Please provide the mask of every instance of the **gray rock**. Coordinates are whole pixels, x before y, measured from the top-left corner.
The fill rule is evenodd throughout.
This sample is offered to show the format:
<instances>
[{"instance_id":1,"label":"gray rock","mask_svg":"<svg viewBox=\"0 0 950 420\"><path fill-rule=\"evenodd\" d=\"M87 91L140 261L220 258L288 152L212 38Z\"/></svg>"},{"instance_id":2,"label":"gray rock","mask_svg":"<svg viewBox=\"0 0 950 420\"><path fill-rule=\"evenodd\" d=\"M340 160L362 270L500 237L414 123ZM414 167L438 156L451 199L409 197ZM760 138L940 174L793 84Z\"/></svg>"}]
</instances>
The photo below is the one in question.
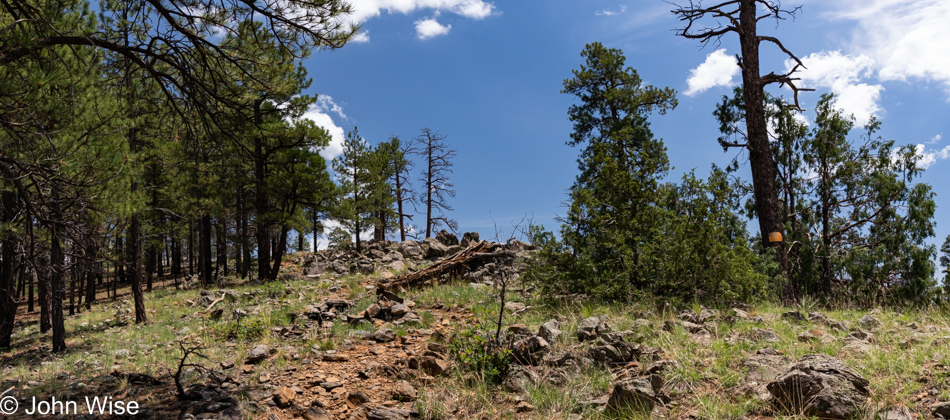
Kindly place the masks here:
<instances>
[{"instance_id":1,"label":"gray rock","mask_svg":"<svg viewBox=\"0 0 950 420\"><path fill-rule=\"evenodd\" d=\"M449 248L436 240L432 238L427 238L423 241L427 246L425 254L425 258L430 259L434 258L438 258L446 256Z\"/></svg>"},{"instance_id":2,"label":"gray rock","mask_svg":"<svg viewBox=\"0 0 950 420\"><path fill-rule=\"evenodd\" d=\"M800 312L796 311L789 311L782 314L781 318L787 321L795 323L806 323L808 320L805 315Z\"/></svg>"},{"instance_id":3,"label":"gray rock","mask_svg":"<svg viewBox=\"0 0 950 420\"><path fill-rule=\"evenodd\" d=\"M648 378L637 377L624 379L615 383L607 403L608 408L614 410L619 410L625 408L631 408L647 412L652 411L658 399Z\"/></svg>"},{"instance_id":4,"label":"gray rock","mask_svg":"<svg viewBox=\"0 0 950 420\"><path fill-rule=\"evenodd\" d=\"M116 358L121 359L129 358L131 355L131 351L127 349L118 349L113 352L113 356Z\"/></svg>"},{"instance_id":5,"label":"gray rock","mask_svg":"<svg viewBox=\"0 0 950 420\"><path fill-rule=\"evenodd\" d=\"M580 342L591 340L601 333L606 331L607 327L603 322L600 317L593 316L583 320L578 324L577 331L577 337Z\"/></svg>"},{"instance_id":6,"label":"gray rock","mask_svg":"<svg viewBox=\"0 0 950 420\"><path fill-rule=\"evenodd\" d=\"M906 407L902 406L893 406L881 411L876 414L876 420L912 420L914 419L913 415L910 410Z\"/></svg>"},{"instance_id":7,"label":"gray rock","mask_svg":"<svg viewBox=\"0 0 950 420\"><path fill-rule=\"evenodd\" d=\"M540 382L540 378L537 372L535 372L534 368L514 365L511 369L502 383L503 388L509 392L520 393L526 393L528 385L536 384Z\"/></svg>"},{"instance_id":8,"label":"gray rock","mask_svg":"<svg viewBox=\"0 0 950 420\"><path fill-rule=\"evenodd\" d=\"M256 346L249 352L247 357L245 361L248 364L256 364L262 361L267 358L270 354L270 347L266 345L261 344L261 345Z\"/></svg>"},{"instance_id":9,"label":"gray rock","mask_svg":"<svg viewBox=\"0 0 950 420\"><path fill-rule=\"evenodd\" d=\"M466 248L479 242L479 232L464 232L460 244L461 246Z\"/></svg>"},{"instance_id":10,"label":"gray rock","mask_svg":"<svg viewBox=\"0 0 950 420\"><path fill-rule=\"evenodd\" d=\"M409 410L403 409L398 409L386 407L375 407L366 413L366 420L402 420L410 418L411 414Z\"/></svg>"},{"instance_id":11,"label":"gray rock","mask_svg":"<svg viewBox=\"0 0 950 420\"><path fill-rule=\"evenodd\" d=\"M772 342L772 343L781 341L781 337L776 333L769 329L764 329L754 328L749 335L752 340L757 341Z\"/></svg>"},{"instance_id":12,"label":"gray rock","mask_svg":"<svg viewBox=\"0 0 950 420\"><path fill-rule=\"evenodd\" d=\"M445 230L440 230L442 231L438 232L435 239L445 246L455 246L459 245L459 240L457 236Z\"/></svg>"},{"instance_id":13,"label":"gray rock","mask_svg":"<svg viewBox=\"0 0 950 420\"><path fill-rule=\"evenodd\" d=\"M774 381L768 384L767 388L773 397L773 405L780 410L796 414L802 413L808 416L841 419L860 417L860 410L869 399L869 382L858 373L845 365L838 359L822 354L813 354L805 356Z\"/></svg>"},{"instance_id":14,"label":"gray rock","mask_svg":"<svg viewBox=\"0 0 950 420\"><path fill-rule=\"evenodd\" d=\"M741 367L748 370L747 378L751 381L764 385L776 379L779 375L785 371L788 365L788 361L783 357L775 355L756 354L742 361Z\"/></svg>"},{"instance_id":15,"label":"gray rock","mask_svg":"<svg viewBox=\"0 0 950 420\"><path fill-rule=\"evenodd\" d=\"M504 306L506 310L507 310L514 313L515 312L520 312L525 310L527 306L523 303L519 302L506 302Z\"/></svg>"},{"instance_id":16,"label":"gray rock","mask_svg":"<svg viewBox=\"0 0 950 420\"><path fill-rule=\"evenodd\" d=\"M560 335L561 333L560 326L560 322L555 319L551 319L540 326L538 333L538 335L546 340L550 343L555 343Z\"/></svg>"},{"instance_id":17,"label":"gray rock","mask_svg":"<svg viewBox=\"0 0 950 420\"><path fill-rule=\"evenodd\" d=\"M872 329L879 327L882 324L879 320L870 314L865 315L865 316L858 320L858 324L862 326L863 328Z\"/></svg>"},{"instance_id":18,"label":"gray rock","mask_svg":"<svg viewBox=\"0 0 950 420\"><path fill-rule=\"evenodd\" d=\"M538 336L532 336L515 342L512 347L512 354L516 362L522 364L537 365L542 359L544 355L548 350L550 346L548 342L543 338Z\"/></svg>"},{"instance_id":19,"label":"gray rock","mask_svg":"<svg viewBox=\"0 0 950 420\"><path fill-rule=\"evenodd\" d=\"M383 343L394 341L396 339L396 335L395 331L385 327L376 331L373 336L373 339L378 342Z\"/></svg>"},{"instance_id":20,"label":"gray rock","mask_svg":"<svg viewBox=\"0 0 950 420\"><path fill-rule=\"evenodd\" d=\"M331 420L332 418L328 412L325 409L318 406L312 406L302 413L302 417L306 420Z\"/></svg>"}]
</instances>

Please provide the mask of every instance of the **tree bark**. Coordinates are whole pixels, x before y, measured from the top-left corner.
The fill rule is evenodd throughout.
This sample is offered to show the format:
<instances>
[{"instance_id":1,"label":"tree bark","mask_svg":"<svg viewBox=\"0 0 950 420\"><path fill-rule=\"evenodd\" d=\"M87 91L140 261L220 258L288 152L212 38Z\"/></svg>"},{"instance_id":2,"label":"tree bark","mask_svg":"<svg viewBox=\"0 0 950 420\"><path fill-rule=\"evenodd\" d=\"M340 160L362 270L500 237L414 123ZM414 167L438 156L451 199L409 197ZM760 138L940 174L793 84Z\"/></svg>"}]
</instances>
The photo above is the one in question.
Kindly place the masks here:
<instances>
[{"instance_id":1,"label":"tree bark","mask_svg":"<svg viewBox=\"0 0 950 420\"><path fill-rule=\"evenodd\" d=\"M17 244L16 237L10 232L0 231L0 348L10 348L11 340L18 302L15 295L16 248ZM0 194L0 226L7 228L12 224L16 215L17 196L15 192L6 191Z\"/></svg>"},{"instance_id":2,"label":"tree bark","mask_svg":"<svg viewBox=\"0 0 950 420\"><path fill-rule=\"evenodd\" d=\"M142 287L143 274L142 253L141 225L139 212L135 212L132 217L129 236L132 253L131 287L132 291L135 310L136 323L147 323L147 318L144 303L144 297ZM137 190L138 184L133 181L133 192Z\"/></svg>"},{"instance_id":3,"label":"tree bark","mask_svg":"<svg viewBox=\"0 0 950 420\"><path fill-rule=\"evenodd\" d=\"M199 237L200 243L199 253L200 273L201 283L206 286L213 285L213 271L211 253L212 249L211 244L211 219L210 215L203 215L200 219L200 233Z\"/></svg>"},{"instance_id":4,"label":"tree bark","mask_svg":"<svg viewBox=\"0 0 950 420\"><path fill-rule=\"evenodd\" d=\"M753 191L761 238L764 248L774 247L776 254L776 258L782 268L783 274L788 272L784 241L770 242L770 233L783 231L779 208L778 195L775 182L774 163L770 147L765 113L764 86L760 73L759 50L759 40L757 35L756 0L742 0L740 4L739 34L741 51L741 65L746 107L746 130L748 143L749 159L753 181ZM788 303L797 300L798 293L796 285L789 281L783 291L783 299Z\"/></svg>"}]
</instances>

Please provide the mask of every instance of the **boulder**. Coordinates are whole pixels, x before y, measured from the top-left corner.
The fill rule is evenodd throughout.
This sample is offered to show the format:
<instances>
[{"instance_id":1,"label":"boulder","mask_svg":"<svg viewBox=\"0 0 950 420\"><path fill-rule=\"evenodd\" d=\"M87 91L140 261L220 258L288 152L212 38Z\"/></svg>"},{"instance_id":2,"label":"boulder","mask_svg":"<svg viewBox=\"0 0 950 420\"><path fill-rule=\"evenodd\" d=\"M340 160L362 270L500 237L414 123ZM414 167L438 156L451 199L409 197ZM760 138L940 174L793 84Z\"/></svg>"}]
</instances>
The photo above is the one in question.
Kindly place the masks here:
<instances>
[{"instance_id":1,"label":"boulder","mask_svg":"<svg viewBox=\"0 0 950 420\"><path fill-rule=\"evenodd\" d=\"M460 244L462 247L466 248L479 242L479 232L464 232Z\"/></svg>"},{"instance_id":2,"label":"boulder","mask_svg":"<svg viewBox=\"0 0 950 420\"><path fill-rule=\"evenodd\" d=\"M608 330L607 326L600 317L592 316L581 321L577 327L577 335L578 341L582 342L594 339L599 334Z\"/></svg>"},{"instance_id":3,"label":"boulder","mask_svg":"<svg viewBox=\"0 0 950 420\"><path fill-rule=\"evenodd\" d=\"M396 335L395 331L384 327L376 331L373 335L373 340L382 343L390 342L396 340Z\"/></svg>"},{"instance_id":4,"label":"boulder","mask_svg":"<svg viewBox=\"0 0 950 420\"><path fill-rule=\"evenodd\" d=\"M442 244L446 246L455 246L460 244L459 240L457 236L445 230L440 230L442 231L438 232L435 239Z\"/></svg>"},{"instance_id":5,"label":"boulder","mask_svg":"<svg viewBox=\"0 0 950 420\"><path fill-rule=\"evenodd\" d=\"M548 350L550 346L545 339L538 336L532 336L518 341L513 344L512 353L515 361L521 364L536 365L541 361L544 355Z\"/></svg>"},{"instance_id":6,"label":"boulder","mask_svg":"<svg viewBox=\"0 0 950 420\"><path fill-rule=\"evenodd\" d=\"M423 356L419 361L419 367L422 371L431 376L438 376L445 372L447 365L445 361L439 358L431 356Z\"/></svg>"},{"instance_id":7,"label":"boulder","mask_svg":"<svg viewBox=\"0 0 950 420\"><path fill-rule=\"evenodd\" d=\"M653 387L649 379L640 377L623 379L615 383L607 403L608 408L614 410L620 410L626 408L631 408L647 412L652 411L657 401L657 397L654 392Z\"/></svg>"},{"instance_id":8,"label":"boulder","mask_svg":"<svg viewBox=\"0 0 950 420\"><path fill-rule=\"evenodd\" d=\"M403 380L396 383L392 391L392 396L395 400L404 402L415 401L418 397L418 393L416 389L410 384L406 381Z\"/></svg>"},{"instance_id":9,"label":"boulder","mask_svg":"<svg viewBox=\"0 0 950 420\"><path fill-rule=\"evenodd\" d=\"M776 342L781 341L781 337L776 333L769 329L764 329L754 328L749 334L749 338L755 341Z\"/></svg>"},{"instance_id":10,"label":"boulder","mask_svg":"<svg viewBox=\"0 0 950 420\"><path fill-rule=\"evenodd\" d=\"M539 328L538 335L546 340L550 343L556 342L558 337L561 333L560 329L560 322L555 319L551 319L543 324Z\"/></svg>"},{"instance_id":11,"label":"boulder","mask_svg":"<svg viewBox=\"0 0 950 420\"><path fill-rule=\"evenodd\" d=\"M870 314L868 314L858 320L858 324L864 328L871 329L878 328L882 323L876 318Z\"/></svg>"},{"instance_id":12,"label":"boulder","mask_svg":"<svg viewBox=\"0 0 950 420\"><path fill-rule=\"evenodd\" d=\"M366 420L400 420L409 419L411 415L410 411L405 409L400 409L385 407L375 407L366 413Z\"/></svg>"},{"instance_id":13,"label":"boulder","mask_svg":"<svg viewBox=\"0 0 950 420\"><path fill-rule=\"evenodd\" d=\"M426 238L424 241L425 245L427 245L425 253L425 258L427 259L438 258L446 256L449 248L436 240L432 238Z\"/></svg>"},{"instance_id":14,"label":"boulder","mask_svg":"<svg viewBox=\"0 0 950 420\"><path fill-rule=\"evenodd\" d=\"M328 412L323 408L316 405L312 406L302 413L302 418L305 420L331 420L332 418Z\"/></svg>"},{"instance_id":15,"label":"boulder","mask_svg":"<svg viewBox=\"0 0 950 420\"><path fill-rule=\"evenodd\" d=\"M751 381L764 385L776 379L787 368L788 362L785 358L777 355L763 354L757 354L745 359L741 363L741 367L747 370L747 378Z\"/></svg>"},{"instance_id":16,"label":"boulder","mask_svg":"<svg viewBox=\"0 0 950 420\"><path fill-rule=\"evenodd\" d=\"M271 351L270 347L262 344L254 347L248 354L246 358L246 364L256 364L264 360L270 355Z\"/></svg>"},{"instance_id":17,"label":"boulder","mask_svg":"<svg viewBox=\"0 0 950 420\"><path fill-rule=\"evenodd\" d=\"M808 320L805 315L800 312L796 311L789 311L782 314L781 318L787 321L794 323L800 323L798 324L806 323Z\"/></svg>"},{"instance_id":18,"label":"boulder","mask_svg":"<svg viewBox=\"0 0 950 420\"><path fill-rule=\"evenodd\" d=\"M876 420L913 420L914 416L908 408L904 406L892 406L880 411L876 415Z\"/></svg>"},{"instance_id":19,"label":"boulder","mask_svg":"<svg viewBox=\"0 0 950 420\"><path fill-rule=\"evenodd\" d=\"M288 387L279 387L272 397L274 401L278 407L284 408L288 407L294 403L296 399L296 391Z\"/></svg>"},{"instance_id":20,"label":"boulder","mask_svg":"<svg viewBox=\"0 0 950 420\"><path fill-rule=\"evenodd\" d=\"M502 383L503 388L509 392L520 393L527 393L527 386L539 383L540 379L539 374L535 372L535 368L513 365Z\"/></svg>"},{"instance_id":21,"label":"boulder","mask_svg":"<svg viewBox=\"0 0 950 420\"><path fill-rule=\"evenodd\" d=\"M860 417L860 410L869 399L869 382L858 373L845 365L836 358L821 354L814 354L805 356L774 381L766 386L773 398L773 405L779 410L791 413L827 418L842 419Z\"/></svg>"}]
</instances>

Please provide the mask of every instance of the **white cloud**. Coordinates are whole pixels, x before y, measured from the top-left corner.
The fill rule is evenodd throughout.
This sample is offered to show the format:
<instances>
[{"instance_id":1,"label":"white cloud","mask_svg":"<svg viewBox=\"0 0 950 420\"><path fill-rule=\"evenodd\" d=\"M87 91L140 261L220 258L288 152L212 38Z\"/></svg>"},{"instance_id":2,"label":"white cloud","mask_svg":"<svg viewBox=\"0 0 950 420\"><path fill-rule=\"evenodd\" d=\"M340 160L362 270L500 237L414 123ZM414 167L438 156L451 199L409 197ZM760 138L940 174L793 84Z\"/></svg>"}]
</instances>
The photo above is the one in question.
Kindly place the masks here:
<instances>
[{"instance_id":1,"label":"white cloud","mask_svg":"<svg viewBox=\"0 0 950 420\"><path fill-rule=\"evenodd\" d=\"M627 5L620 5L618 10L614 10L606 9L595 12L595 15L600 16L612 16L624 13L627 9Z\"/></svg>"},{"instance_id":2,"label":"white cloud","mask_svg":"<svg viewBox=\"0 0 950 420\"><path fill-rule=\"evenodd\" d=\"M872 58L866 55L844 55L839 51L813 53L802 58L805 68L798 71L794 76L800 78L799 87L828 89L837 95L836 106L847 114L852 114L855 118L857 126L862 126L868 122L872 116L878 116L882 110L879 103L883 86L876 84L868 84L861 81L872 76L875 62ZM789 70L796 64L791 60L786 60L786 66Z\"/></svg>"},{"instance_id":3,"label":"white cloud","mask_svg":"<svg viewBox=\"0 0 950 420\"><path fill-rule=\"evenodd\" d=\"M329 161L342 153L343 145L345 138L345 134L343 129L335 123L330 113L334 113L343 120L347 119L341 107L333 101L332 97L328 95L319 95L317 103L304 114L303 118L310 119L318 126L327 131L331 138L329 145L320 151L320 155Z\"/></svg>"},{"instance_id":4,"label":"white cloud","mask_svg":"<svg viewBox=\"0 0 950 420\"><path fill-rule=\"evenodd\" d=\"M415 26L418 38L424 40L438 36L448 34L451 28L451 25L443 25L433 18L425 18L415 22Z\"/></svg>"},{"instance_id":5,"label":"white cloud","mask_svg":"<svg viewBox=\"0 0 950 420\"><path fill-rule=\"evenodd\" d=\"M329 111L335 113L343 119L346 120L349 118L343 113L343 110L341 106L334 102L333 98L329 95L319 95L316 103L316 107L324 111Z\"/></svg>"},{"instance_id":6,"label":"white cloud","mask_svg":"<svg viewBox=\"0 0 950 420\"><path fill-rule=\"evenodd\" d=\"M382 12L408 14L419 10L430 9L436 12L447 12L473 19L480 20L498 12L493 3L482 0L350 0L353 10L349 18L354 24L360 24L371 18L379 16Z\"/></svg>"},{"instance_id":7,"label":"white cloud","mask_svg":"<svg viewBox=\"0 0 950 420\"><path fill-rule=\"evenodd\" d=\"M914 79L944 83L950 96L950 43L946 42L946 29L950 16L950 2L943 0L866 0L857 8L852 0L836 0L837 11L830 15L834 18L856 21L858 27L853 32L852 49L873 58L877 75L883 81L906 81Z\"/></svg>"},{"instance_id":8,"label":"white cloud","mask_svg":"<svg viewBox=\"0 0 950 420\"><path fill-rule=\"evenodd\" d=\"M947 160L950 156L950 146L947 146L942 149L931 151L927 149L925 144L918 144L916 147L916 153L919 158L917 166L926 169L933 165L940 160Z\"/></svg>"},{"instance_id":9,"label":"white cloud","mask_svg":"<svg viewBox=\"0 0 950 420\"><path fill-rule=\"evenodd\" d=\"M355 43L364 43L370 41L369 31L365 29L361 28L359 32L354 35L350 40L350 42Z\"/></svg>"},{"instance_id":10,"label":"white cloud","mask_svg":"<svg viewBox=\"0 0 950 420\"><path fill-rule=\"evenodd\" d=\"M928 142L925 144L931 145L936 144L942 141L942 136L941 134L937 134Z\"/></svg>"},{"instance_id":11,"label":"white cloud","mask_svg":"<svg viewBox=\"0 0 950 420\"><path fill-rule=\"evenodd\" d=\"M696 68L690 71L690 76L687 80L688 88L684 93L688 96L693 96L714 87L721 86L731 86L734 84L732 80L740 71L735 59L727 54L725 49L720 49L707 55L706 60Z\"/></svg>"}]
</instances>

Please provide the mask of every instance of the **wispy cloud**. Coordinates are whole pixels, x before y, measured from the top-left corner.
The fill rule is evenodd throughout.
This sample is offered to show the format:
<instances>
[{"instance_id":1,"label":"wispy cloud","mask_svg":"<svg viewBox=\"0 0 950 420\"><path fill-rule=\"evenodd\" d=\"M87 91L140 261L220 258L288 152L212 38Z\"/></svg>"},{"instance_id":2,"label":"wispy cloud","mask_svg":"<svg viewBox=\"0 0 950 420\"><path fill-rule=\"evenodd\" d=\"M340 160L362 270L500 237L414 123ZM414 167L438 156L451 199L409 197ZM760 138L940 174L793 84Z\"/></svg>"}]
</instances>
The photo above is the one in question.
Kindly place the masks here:
<instances>
[{"instance_id":1,"label":"wispy cloud","mask_svg":"<svg viewBox=\"0 0 950 420\"><path fill-rule=\"evenodd\" d=\"M684 93L688 96L693 96L703 92L714 87L721 86L727 87L734 85L733 78L740 73L740 69L736 63L735 59L726 53L726 49L720 49L707 55L706 60L696 68L690 71L690 76L687 80L688 89Z\"/></svg>"},{"instance_id":2,"label":"wispy cloud","mask_svg":"<svg viewBox=\"0 0 950 420\"><path fill-rule=\"evenodd\" d=\"M627 5L620 5L617 10L605 9L595 12L595 15L600 16L612 16L620 14L625 13L627 9Z\"/></svg>"}]
</instances>

